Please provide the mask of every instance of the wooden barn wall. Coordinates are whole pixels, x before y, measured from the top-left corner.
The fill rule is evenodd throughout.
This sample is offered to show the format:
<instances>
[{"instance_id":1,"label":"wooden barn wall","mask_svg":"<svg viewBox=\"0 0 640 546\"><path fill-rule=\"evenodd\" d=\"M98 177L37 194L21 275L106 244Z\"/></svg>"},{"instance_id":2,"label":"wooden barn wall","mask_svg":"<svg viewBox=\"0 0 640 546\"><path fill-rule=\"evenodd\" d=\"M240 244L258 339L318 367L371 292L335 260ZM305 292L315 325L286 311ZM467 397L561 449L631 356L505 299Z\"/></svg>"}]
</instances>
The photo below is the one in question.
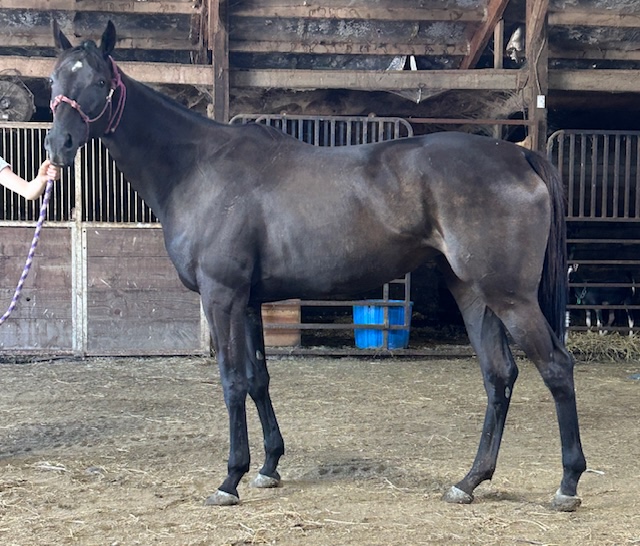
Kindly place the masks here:
<instances>
[{"instance_id":1,"label":"wooden barn wall","mask_svg":"<svg viewBox=\"0 0 640 546\"><path fill-rule=\"evenodd\" d=\"M8 320L0 328L0 352L30 350L62 353L73 352L73 325L71 243L70 230L50 226L42 231L35 260L25 283L19 303ZM4 313L14 294L16 286L24 267L27 253L30 247L34 232L34 227L0 226L0 278L2 282L0 289L0 301L3 307L0 313Z\"/></svg>"},{"instance_id":2,"label":"wooden barn wall","mask_svg":"<svg viewBox=\"0 0 640 546\"><path fill-rule=\"evenodd\" d=\"M237 68L354 69L375 70L388 68L394 57L408 55L429 56L428 68L453 68L467 52L466 43L474 23L481 23L484 11L480 2L468 2L463 10L458 2L421 2L418 7L414 1L400 0L371 2L362 0L353 2L334 0L323 2L321 6L277 0L250 0L238 5L232 5L229 14L229 38L230 66ZM434 21L421 21L427 10Z\"/></svg>"},{"instance_id":3,"label":"wooden barn wall","mask_svg":"<svg viewBox=\"0 0 640 546\"><path fill-rule=\"evenodd\" d=\"M186 354L191 353L200 346L200 301L198 295L186 289L181 283L164 247L161 229L129 228L115 228L95 228L86 230L87 282L86 292L87 326L87 354L121 353L125 352L143 354Z\"/></svg>"}]
</instances>

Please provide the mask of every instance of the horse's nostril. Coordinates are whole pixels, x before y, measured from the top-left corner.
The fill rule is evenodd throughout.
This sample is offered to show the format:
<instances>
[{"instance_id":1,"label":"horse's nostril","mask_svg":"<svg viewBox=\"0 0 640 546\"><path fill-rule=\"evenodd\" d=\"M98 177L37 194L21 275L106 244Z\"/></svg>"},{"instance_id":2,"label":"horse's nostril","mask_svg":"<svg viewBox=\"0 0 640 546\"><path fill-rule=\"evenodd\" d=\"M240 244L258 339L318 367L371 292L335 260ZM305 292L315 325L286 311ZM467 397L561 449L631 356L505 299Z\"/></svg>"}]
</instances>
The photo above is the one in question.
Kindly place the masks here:
<instances>
[{"instance_id":1,"label":"horse's nostril","mask_svg":"<svg viewBox=\"0 0 640 546\"><path fill-rule=\"evenodd\" d=\"M65 143L64 144L66 148L70 148L74 145L73 144L72 138L70 134L67 134L65 139Z\"/></svg>"}]
</instances>

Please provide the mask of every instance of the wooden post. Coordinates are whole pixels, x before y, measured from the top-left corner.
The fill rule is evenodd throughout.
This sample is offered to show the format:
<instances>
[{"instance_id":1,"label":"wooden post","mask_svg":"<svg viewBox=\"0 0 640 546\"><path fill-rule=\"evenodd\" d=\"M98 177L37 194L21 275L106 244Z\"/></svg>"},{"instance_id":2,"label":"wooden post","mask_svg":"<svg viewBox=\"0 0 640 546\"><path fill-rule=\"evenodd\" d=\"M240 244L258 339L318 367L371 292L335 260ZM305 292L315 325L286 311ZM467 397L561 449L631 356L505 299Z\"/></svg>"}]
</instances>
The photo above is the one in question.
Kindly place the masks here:
<instances>
[{"instance_id":1,"label":"wooden post","mask_svg":"<svg viewBox=\"0 0 640 546\"><path fill-rule=\"evenodd\" d=\"M213 118L217 121L224 123L229 122L229 55L228 32L228 0L209 0L209 42L212 53L213 95Z\"/></svg>"},{"instance_id":2,"label":"wooden post","mask_svg":"<svg viewBox=\"0 0 640 546\"><path fill-rule=\"evenodd\" d=\"M504 64L503 62L504 50L504 20L500 19L496 24L494 31L494 69L502 69ZM493 128L493 134L496 139L501 139L503 134L502 125L495 125Z\"/></svg>"},{"instance_id":3,"label":"wooden post","mask_svg":"<svg viewBox=\"0 0 640 546\"><path fill-rule=\"evenodd\" d=\"M546 150L547 133L547 110L546 105L548 94L548 59L547 16L549 0L526 0L526 40L525 51L527 60L528 78L524 96L528 106L528 119L531 123L529 130L529 137L531 149L543 152Z\"/></svg>"}]
</instances>

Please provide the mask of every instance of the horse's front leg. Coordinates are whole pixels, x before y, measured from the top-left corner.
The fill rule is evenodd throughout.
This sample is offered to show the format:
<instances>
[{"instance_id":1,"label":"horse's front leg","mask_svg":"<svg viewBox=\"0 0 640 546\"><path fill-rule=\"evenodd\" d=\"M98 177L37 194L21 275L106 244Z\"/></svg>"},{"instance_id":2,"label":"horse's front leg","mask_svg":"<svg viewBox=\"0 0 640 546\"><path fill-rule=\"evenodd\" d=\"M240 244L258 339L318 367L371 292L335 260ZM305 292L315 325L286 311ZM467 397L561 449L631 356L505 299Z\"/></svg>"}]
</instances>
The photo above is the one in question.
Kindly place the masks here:
<instances>
[{"instance_id":1,"label":"horse's front leg","mask_svg":"<svg viewBox=\"0 0 640 546\"><path fill-rule=\"evenodd\" d=\"M203 296L203 303L211 328L226 406L228 411L229 421L230 447L228 462L228 475L216 492L207 498L205 503L209 505L234 505L240 503L237 487L241 479L249 471L250 461L246 414L246 399L248 391L248 381L245 360L246 356L245 337L245 305L230 299L229 304L204 304L205 300Z\"/></svg>"},{"instance_id":2,"label":"horse's front leg","mask_svg":"<svg viewBox=\"0 0 640 546\"><path fill-rule=\"evenodd\" d=\"M280 476L276 469L280 458L284 453L284 443L272 404L269 392L270 377L267 369L261 313L261 306L248 306L246 320L247 373L249 384L249 393L256 406L262 426L265 454L265 462L259 473L251 482L251 486L261 488L278 487L280 483Z\"/></svg>"}]
</instances>

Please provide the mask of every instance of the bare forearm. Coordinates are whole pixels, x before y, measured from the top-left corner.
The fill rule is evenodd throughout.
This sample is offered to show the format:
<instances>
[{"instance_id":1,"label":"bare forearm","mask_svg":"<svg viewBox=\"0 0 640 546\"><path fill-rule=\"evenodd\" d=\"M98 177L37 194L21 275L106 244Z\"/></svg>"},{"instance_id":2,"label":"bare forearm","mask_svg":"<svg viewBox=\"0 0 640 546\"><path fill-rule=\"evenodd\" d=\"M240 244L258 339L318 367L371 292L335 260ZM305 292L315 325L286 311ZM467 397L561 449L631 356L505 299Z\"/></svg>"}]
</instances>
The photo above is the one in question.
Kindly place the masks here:
<instances>
[{"instance_id":1,"label":"bare forearm","mask_svg":"<svg viewBox=\"0 0 640 546\"><path fill-rule=\"evenodd\" d=\"M47 159L40 167L36 176L31 182L29 182L13 172L9 166L0 170L0 184L30 200L36 199L41 196L49 179L57 180L59 177L59 169L52 166Z\"/></svg>"}]
</instances>

